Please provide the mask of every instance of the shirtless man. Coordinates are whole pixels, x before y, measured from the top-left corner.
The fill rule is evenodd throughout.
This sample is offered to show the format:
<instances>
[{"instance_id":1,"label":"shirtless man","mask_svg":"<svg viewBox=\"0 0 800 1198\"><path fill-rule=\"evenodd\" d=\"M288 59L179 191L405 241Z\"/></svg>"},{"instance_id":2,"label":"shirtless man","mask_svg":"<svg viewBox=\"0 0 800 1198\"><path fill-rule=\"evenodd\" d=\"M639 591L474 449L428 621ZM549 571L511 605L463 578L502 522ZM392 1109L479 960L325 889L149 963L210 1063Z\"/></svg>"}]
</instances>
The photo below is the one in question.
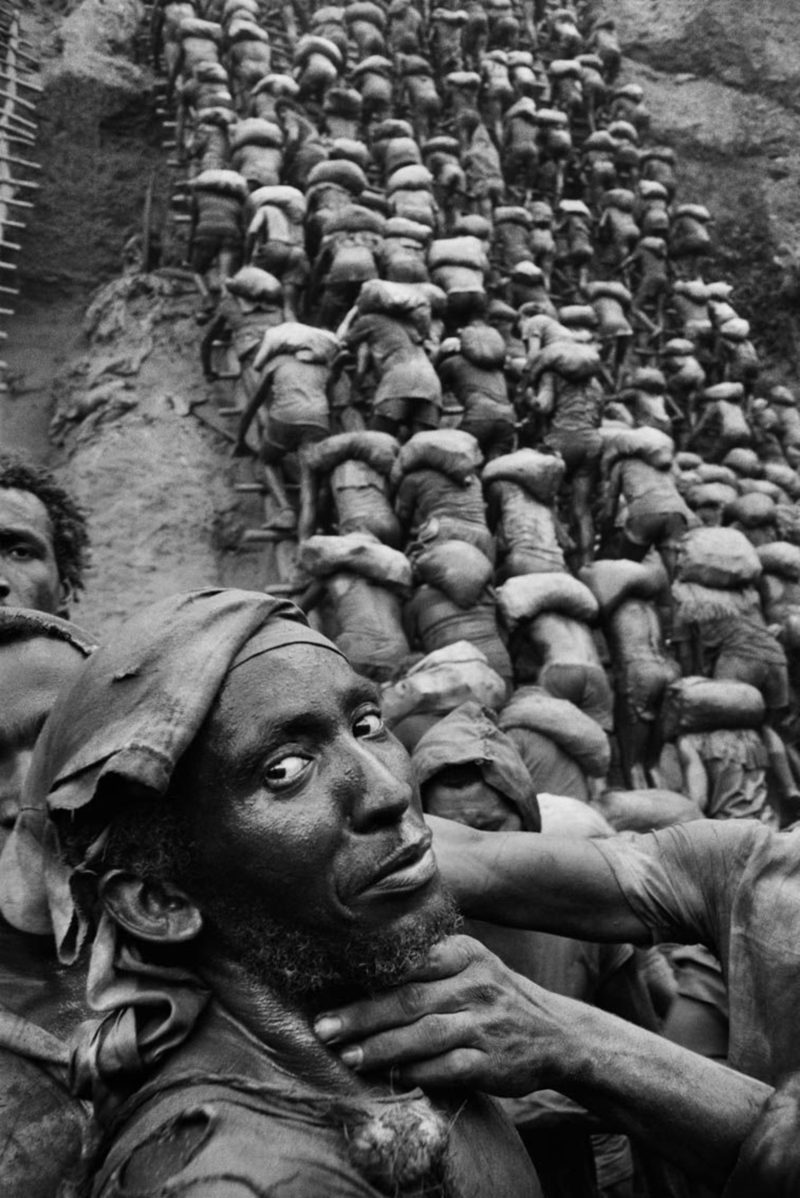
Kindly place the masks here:
<instances>
[{"instance_id":1,"label":"shirtless man","mask_svg":"<svg viewBox=\"0 0 800 1198\"><path fill-rule=\"evenodd\" d=\"M39 754L40 782L64 850L50 861L51 897L61 906L61 929L83 934L100 917L91 952L91 1004L105 1016L84 1059L102 1118L116 1117L99 1156L92 1194L107 1198L133 1187L144 1197L173 1187L201 1198L239 1198L271 1191L290 1196L354 1198L439 1189L445 1177L451 1195L481 1192L517 1198L542 1193L520 1146L495 1105L477 1093L399 1091L391 1079L360 1080L311 1034L311 1020L336 998L381 989L402 979L453 925L452 907L442 888L407 754L383 726L374 686L357 676L333 644L309 628L297 608L262 594L211 590L170 598L139 613L96 655L54 711ZM67 882L78 868L91 887L87 903L73 904ZM58 940L64 957L76 943L68 933Z\"/></svg>"}]
</instances>

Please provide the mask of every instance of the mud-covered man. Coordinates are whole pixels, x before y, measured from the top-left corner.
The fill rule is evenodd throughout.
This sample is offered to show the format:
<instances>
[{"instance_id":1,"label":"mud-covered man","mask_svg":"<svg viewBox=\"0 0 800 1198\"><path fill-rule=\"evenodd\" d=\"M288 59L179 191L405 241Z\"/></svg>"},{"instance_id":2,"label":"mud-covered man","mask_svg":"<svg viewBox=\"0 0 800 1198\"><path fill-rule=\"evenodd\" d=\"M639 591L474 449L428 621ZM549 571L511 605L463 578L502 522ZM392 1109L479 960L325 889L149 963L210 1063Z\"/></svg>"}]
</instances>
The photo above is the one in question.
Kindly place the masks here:
<instances>
[{"instance_id":1,"label":"mud-covered man","mask_svg":"<svg viewBox=\"0 0 800 1198\"><path fill-rule=\"evenodd\" d=\"M262 1194L363 1196L410 1193L536 1195L541 1190L509 1126L489 1099L460 1090L434 1095L352 1075L312 1034L311 1021L321 1008L338 998L379 990L401 979L453 925L452 907L439 879L407 755L383 725L373 686L355 674L335 645L309 628L298 609L264 595L237 591L205 591L170 598L142 612L120 629L113 645L98 651L52 716L38 758L40 783L61 841L61 853L49 862L50 899L59 914L61 956L70 958L91 914L100 915L91 953L89 999L106 1016L83 1059L102 1115L115 1114L93 1185L96 1198L132 1192L145 1196L173 1188L204 1198ZM86 904L71 904L69 879L89 881Z\"/></svg>"}]
</instances>

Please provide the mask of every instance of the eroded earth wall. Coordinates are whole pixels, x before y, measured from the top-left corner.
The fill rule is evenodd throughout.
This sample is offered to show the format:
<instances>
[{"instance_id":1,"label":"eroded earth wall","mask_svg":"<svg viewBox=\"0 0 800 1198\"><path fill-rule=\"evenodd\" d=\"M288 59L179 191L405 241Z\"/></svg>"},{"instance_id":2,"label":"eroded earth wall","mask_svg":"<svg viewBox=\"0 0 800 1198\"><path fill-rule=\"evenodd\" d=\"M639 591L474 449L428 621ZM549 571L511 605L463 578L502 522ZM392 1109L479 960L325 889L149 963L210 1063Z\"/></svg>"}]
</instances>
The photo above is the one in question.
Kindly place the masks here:
<instances>
[{"instance_id":1,"label":"eroded earth wall","mask_svg":"<svg viewBox=\"0 0 800 1198\"><path fill-rule=\"evenodd\" d=\"M90 512L95 557L86 597L74 615L103 636L137 603L180 588L224 581L256 586L268 581L262 556L237 549L240 530L248 521L247 502L233 491L229 444L199 421L204 393L192 296L170 281L116 282L123 243L137 228L150 181L157 213L164 200L164 152L152 101L152 79L137 45L143 14L138 0L85 0L70 11L50 4L26 10L27 35L41 45L44 90L38 115L43 184L19 262L23 294L7 345L12 387L2 406L2 440L50 458ZM622 79L641 82L654 120L653 136L678 151L682 199L706 203L715 217L716 275L736 282L736 306L751 319L758 348L767 359L764 382L797 375L800 327L794 306L780 292L781 272L772 260L780 247L800 247L800 8L795 0L767 0L746 7L733 0L617 0L596 8L616 18L626 57ZM103 285L87 320L82 319L93 289ZM45 429L53 417L55 441L49 445Z\"/></svg>"}]
</instances>

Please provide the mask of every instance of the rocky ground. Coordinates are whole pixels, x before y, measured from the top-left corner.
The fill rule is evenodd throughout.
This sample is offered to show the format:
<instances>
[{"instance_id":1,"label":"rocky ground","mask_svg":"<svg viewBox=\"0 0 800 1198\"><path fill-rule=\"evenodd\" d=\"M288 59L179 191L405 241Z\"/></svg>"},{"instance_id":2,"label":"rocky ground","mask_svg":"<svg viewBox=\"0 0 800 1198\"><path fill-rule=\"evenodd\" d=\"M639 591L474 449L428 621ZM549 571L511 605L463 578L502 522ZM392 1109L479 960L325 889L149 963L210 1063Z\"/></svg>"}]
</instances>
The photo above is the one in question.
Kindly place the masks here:
<instances>
[{"instance_id":1,"label":"rocky ground","mask_svg":"<svg viewBox=\"0 0 800 1198\"><path fill-rule=\"evenodd\" d=\"M138 228L149 188L158 220L171 184L140 35L143 11L137 0L85 0L77 5L30 0L24 14L26 36L40 48L44 88L38 114L42 187L24 239L19 275L23 293L8 331L9 392L0 405L0 441L49 460L90 511L95 555L87 593L75 616L102 636L141 601L181 588L221 582L260 587L271 580L271 556L239 549L242 528L259 520L256 502L232 489L243 468L232 466L228 440L202 422L214 408L200 372L193 295L177 279L119 280L122 246ZM765 0L748 8L729 0L608 0L605 10L617 19L626 57L622 77L643 84L657 137L678 150L682 197L707 204L716 218L717 271L736 282L736 305L751 318L759 347L769 359L768 377L793 380L799 369L800 323L779 292L781 276L772 259L780 246L800 247L800 9L794 0Z\"/></svg>"}]
</instances>

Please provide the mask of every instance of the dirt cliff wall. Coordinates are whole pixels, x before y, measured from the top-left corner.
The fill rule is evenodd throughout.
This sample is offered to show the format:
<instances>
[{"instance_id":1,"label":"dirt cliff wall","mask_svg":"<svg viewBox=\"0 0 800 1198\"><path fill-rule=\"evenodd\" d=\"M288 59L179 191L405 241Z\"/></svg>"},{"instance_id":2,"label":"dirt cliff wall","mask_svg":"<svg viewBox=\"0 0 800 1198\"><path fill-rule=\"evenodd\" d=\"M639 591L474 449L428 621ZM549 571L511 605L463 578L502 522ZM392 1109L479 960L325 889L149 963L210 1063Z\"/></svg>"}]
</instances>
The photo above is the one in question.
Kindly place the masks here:
<instances>
[{"instance_id":1,"label":"dirt cliff wall","mask_svg":"<svg viewBox=\"0 0 800 1198\"><path fill-rule=\"evenodd\" d=\"M143 11L138 0L86 0L70 9L40 1L25 12L26 34L40 45L45 89L40 105L38 158L43 166L43 184L20 258L23 293L5 355L12 371L12 392L0 405L0 440L50 458L90 511L95 554L87 594L75 615L103 635L139 603L178 588L223 582L254 586L266 583L264 557L237 551L239 531L253 519L253 507L234 492L228 444L202 426L188 408L205 394L198 358L199 331L193 319L193 298L167 282L114 283L126 234L138 227L150 172L156 171L158 201L163 201L164 154L152 103L152 78L137 45ZM737 282L736 304L751 318L760 348L769 359L767 376L794 379L798 372L796 318L778 294L779 273L771 259L778 244L800 245L800 11L795 0L768 0L746 8L730 0L609 0L604 11L616 18L625 54L623 78L642 82L653 117L654 136L678 150L682 198L707 203L716 218L716 272ZM105 284L86 324L81 322L90 289ZM45 430L55 411L56 443L49 445Z\"/></svg>"}]
</instances>

